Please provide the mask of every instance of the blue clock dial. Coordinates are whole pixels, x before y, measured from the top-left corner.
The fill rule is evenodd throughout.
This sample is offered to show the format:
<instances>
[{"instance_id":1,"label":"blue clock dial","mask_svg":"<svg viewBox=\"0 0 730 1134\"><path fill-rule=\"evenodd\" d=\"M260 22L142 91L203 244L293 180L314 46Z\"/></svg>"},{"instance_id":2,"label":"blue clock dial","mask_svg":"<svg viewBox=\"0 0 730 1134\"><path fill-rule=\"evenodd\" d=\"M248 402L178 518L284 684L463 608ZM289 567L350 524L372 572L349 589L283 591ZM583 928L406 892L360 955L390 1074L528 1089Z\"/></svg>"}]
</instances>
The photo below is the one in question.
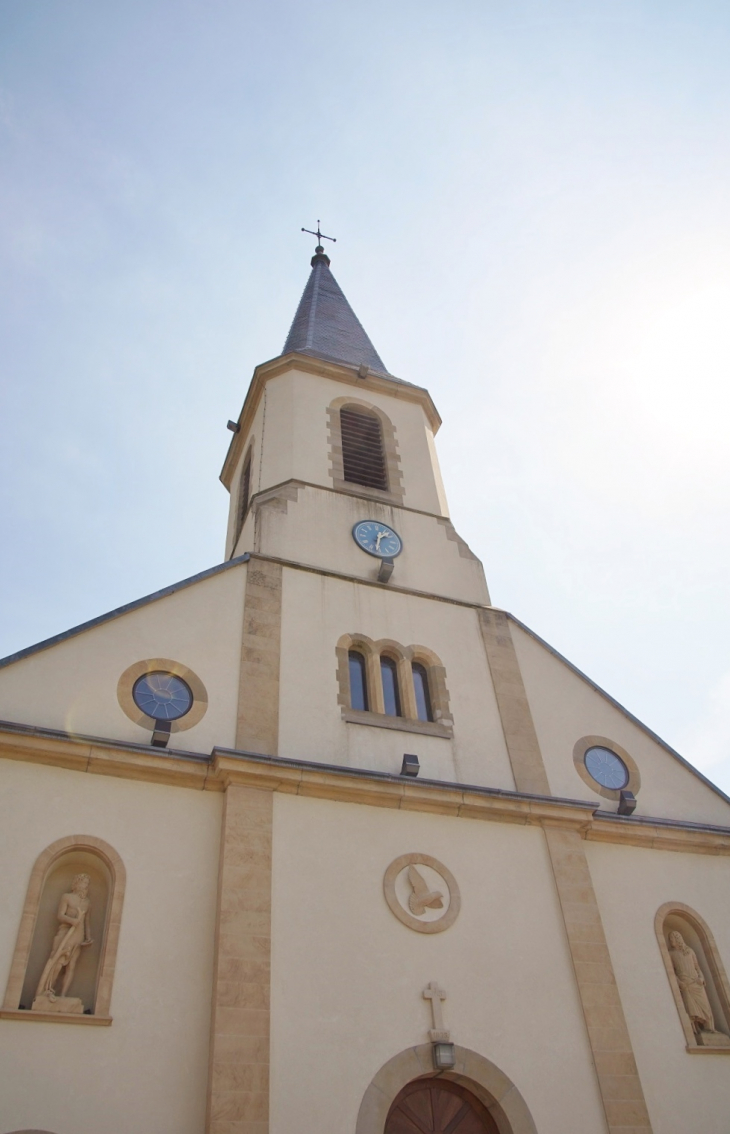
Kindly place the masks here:
<instances>
[{"instance_id":1,"label":"blue clock dial","mask_svg":"<svg viewBox=\"0 0 730 1134\"><path fill-rule=\"evenodd\" d=\"M402 541L396 532L388 526L378 521L364 520L355 525L352 532L354 540L362 550L381 559L391 559L399 555L402 550Z\"/></svg>"}]
</instances>

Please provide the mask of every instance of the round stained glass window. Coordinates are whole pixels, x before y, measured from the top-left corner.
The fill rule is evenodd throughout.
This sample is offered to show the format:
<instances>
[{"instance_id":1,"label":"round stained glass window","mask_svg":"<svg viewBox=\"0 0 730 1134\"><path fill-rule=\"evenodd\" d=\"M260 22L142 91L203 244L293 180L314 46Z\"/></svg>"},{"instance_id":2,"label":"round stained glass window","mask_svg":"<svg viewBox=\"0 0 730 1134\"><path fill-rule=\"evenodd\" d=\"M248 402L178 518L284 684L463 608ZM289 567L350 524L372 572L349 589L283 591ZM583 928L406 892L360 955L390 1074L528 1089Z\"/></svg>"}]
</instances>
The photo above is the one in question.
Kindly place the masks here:
<instances>
[{"instance_id":1,"label":"round stained glass window","mask_svg":"<svg viewBox=\"0 0 730 1134\"><path fill-rule=\"evenodd\" d=\"M188 685L180 678L170 673L156 672L146 674L139 678L134 685L132 695L135 703L140 710L156 720L176 720L188 713L193 704L193 695Z\"/></svg>"},{"instance_id":2,"label":"round stained glass window","mask_svg":"<svg viewBox=\"0 0 730 1134\"><path fill-rule=\"evenodd\" d=\"M584 758L585 766L592 778L604 788L619 790L625 788L629 781L629 773L627 767L618 755L610 749L602 746L595 746L587 749Z\"/></svg>"}]
</instances>

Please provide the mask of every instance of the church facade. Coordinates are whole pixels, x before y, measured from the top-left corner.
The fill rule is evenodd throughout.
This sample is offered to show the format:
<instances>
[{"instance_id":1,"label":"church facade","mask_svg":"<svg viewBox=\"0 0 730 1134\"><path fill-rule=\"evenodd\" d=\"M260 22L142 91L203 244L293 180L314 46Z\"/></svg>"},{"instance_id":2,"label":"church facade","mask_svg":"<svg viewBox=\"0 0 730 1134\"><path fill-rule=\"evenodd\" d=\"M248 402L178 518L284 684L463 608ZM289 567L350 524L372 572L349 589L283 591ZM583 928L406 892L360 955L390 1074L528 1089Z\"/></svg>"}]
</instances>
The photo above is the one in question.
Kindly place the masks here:
<instances>
[{"instance_id":1,"label":"church facade","mask_svg":"<svg viewBox=\"0 0 730 1134\"><path fill-rule=\"evenodd\" d=\"M224 563L0 662L0 772L2 776L0 967L0 1134L541 1134L728 1134L730 1118L730 799L520 621L491 603L482 566L450 522L433 439L441 422L428 391L390 375L333 277L320 245L282 355L256 368L220 476L231 498Z\"/></svg>"}]
</instances>

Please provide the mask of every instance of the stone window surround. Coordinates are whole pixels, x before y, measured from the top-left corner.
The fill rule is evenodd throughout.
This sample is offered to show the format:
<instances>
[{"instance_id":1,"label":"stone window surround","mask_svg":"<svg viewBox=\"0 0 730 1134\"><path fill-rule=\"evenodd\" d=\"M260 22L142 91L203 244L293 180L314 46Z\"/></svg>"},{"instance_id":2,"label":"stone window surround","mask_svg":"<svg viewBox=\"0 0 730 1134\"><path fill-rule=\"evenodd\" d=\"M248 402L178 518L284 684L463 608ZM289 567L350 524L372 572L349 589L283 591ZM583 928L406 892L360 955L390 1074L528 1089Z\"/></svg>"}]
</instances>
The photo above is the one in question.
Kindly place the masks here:
<instances>
[{"instance_id":1,"label":"stone window surround","mask_svg":"<svg viewBox=\"0 0 730 1134\"><path fill-rule=\"evenodd\" d=\"M345 634L339 640L336 647L337 661L338 699L343 719L348 722L442 737L448 739L453 738L453 724L444 667L436 654L426 647L415 645L405 647L391 639L374 640L363 634ZM365 711L351 709L348 654L352 650L357 650L365 656L368 694L370 709ZM391 658L396 662L402 714L401 718L385 714L380 667L381 655ZM433 721L419 721L411 667L414 662L422 664L427 673Z\"/></svg>"},{"instance_id":2,"label":"stone window surround","mask_svg":"<svg viewBox=\"0 0 730 1134\"><path fill-rule=\"evenodd\" d=\"M205 687L197 674L182 663L166 658L152 658L139 661L128 667L119 678L117 689L117 697L119 704L126 716L136 724L151 730L157 727L158 722L147 714L140 710L133 698L133 688L138 679L148 673L159 672L171 673L185 681L193 696L193 703L189 711L183 716L170 722L172 733L188 730L198 724L207 711L208 705L208 695Z\"/></svg>"},{"instance_id":3,"label":"stone window surround","mask_svg":"<svg viewBox=\"0 0 730 1134\"><path fill-rule=\"evenodd\" d=\"M623 790L629 790L637 797L641 787L641 780L639 767L628 752L614 740L601 736L589 735L581 738L575 743L573 751L573 759L576 770L583 781L592 791L606 798L616 802L620 801L620 790L603 787L590 775L585 765L585 755L589 748L596 746L606 747L617 754L624 763L629 774L629 779Z\"/></svg>"},{"instance_id":4,"label":"stone window surround","mask_svg":"<svg viewBox=\"0 0 730 1134\"><path fill-rule=\"evenodd\" d=\"M667 902L660 907L655 916L654 929L681 1024L684 1032L687 1052L694 1054L730 1055L730 1047L706 1047L698 1044L692 1024L685 1008L668 948L665 929L666 920L673 914L688 922L696 932L702 944L706 962L711 973L717 995L727 1019L730 1023L730 984L711 929L696 911L682 902Z\"/></svg>"},{"instance_id":5,"label":"stone window surround","mask_svg":"<svg viewBox=\"0 0 730 1134\"><path fill-rule=\"evenodd\" d=\"M334 400L327 408L330 472L335 488L348 491L357 490L357 495L393 504L402 504L404 499L403 477L394 426L385 413L376 405L351 396L343 396ZM388 491L357 485L344 479L344 473L340 410L350 406L356 409L363 409L375 415L379 420L381 425L388 486Z\"/></svg>"},{"instance_id":6,"label":"stone window surround","mask_svg":"<svg viewBox=\"0 0 730 1134\"><path fill-rule=\"evenodd\" d=\"M20 922L5 998L0 1014L1 1018L36 1021L108 1026L113 1022L109 1014L123 904L126 885L126 871L120 856L108 843L94 836L72 835L55 841L40 854L32 869ZM72 851L83 851L99 857L109 871L110 885L103 942L97 979L97 990L93 1015L77 1014L45 1013L19 1009L20 1000L28 963L43 890L50 871L59 859Z\"/></svg>"}]
</instances>

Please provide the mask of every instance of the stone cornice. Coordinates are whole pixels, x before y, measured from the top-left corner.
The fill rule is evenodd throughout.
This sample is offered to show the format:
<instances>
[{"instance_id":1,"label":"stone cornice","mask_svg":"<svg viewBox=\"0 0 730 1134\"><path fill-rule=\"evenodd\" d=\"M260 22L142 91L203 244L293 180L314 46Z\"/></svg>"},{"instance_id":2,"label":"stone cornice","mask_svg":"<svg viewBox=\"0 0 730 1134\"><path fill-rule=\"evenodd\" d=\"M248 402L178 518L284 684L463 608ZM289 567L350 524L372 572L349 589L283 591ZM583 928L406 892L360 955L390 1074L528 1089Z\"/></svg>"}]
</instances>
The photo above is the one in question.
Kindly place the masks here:
<instances>
[{"instance_id":1,"label":"stone cornice","mask_svg":"<svg viewBox=\"0 0 730 1134\"><path fill-rule=\"evenodd\" d=\"M261 552L248 552L244 554L249 561L257 560L279 564L283 567L337 579L360 586L372 587L437 602L441 602L474 610L495 609L474 601L403 586L392 582L382 583L375 579L371 579L316 565L269 555ZM238 556L239 561L244 556Z\"/></svg>"},{"instance_id":2,"label":"stone cornice","mask_svg":"<svg viewBox=\"0 0 730 1134\"><path fill-rule=\"evenodd\" d=\"M421 404L435 435L441 424L441 419L428 391L424 388L388 378L370 371L365 378L359 377L358 367L328 361L297 353L289 353L263 363L256 367L238 421L239 430L232 437L220 476L221 481L229 491L233 474L258 406L259 401L267 381L292 369L322 377L363 390L377 391L393 397Z\"/></svg>"},{"instance_id":3,"label":"stone cornice","mask_svg":"<svg viewBox=\"0 0 730 1134\"><path fill-rule=\"evenodd\" d=\"M581 830L590 823L593 807L590 803L525 795L509 791L425 780L416 782L397 775L247 754L216 748L213 752L212 778L219 781L224 788L233 783L291 794L405 810L412 810L465 818L479 818L522 824L538 824L543 821Z\"/></svg>"},{"instance_id":4,"label":"stone cornice","mask_svg":"<svg viewBox=\"0 0 730 1134\"><path fill-rule=\"evenodd\" d=\"M688 822L656 819L651 817L633 816L629 819L608 813L594 812L592 823L585 833L586 839L601 842L620 843L652 849L677 851L715 855L730 855L730 829Z\"/></svg>"},{"instance_id":5,"label":"stone cornice","mask_svg":"<svg viewBox=\"0 0 730 1134\"><path fill-rule=\"evenodd\" d=\"M166 756L158 755L150 746L116 742L102 738L75 736L61 731L0 721L0 758L10 759L127 779L133 779L203 790L210 770L210 757L191 753L173 752Z\"/></svg>"},{"instance_id":6,"label":"stone cornice","mask_svg":"<svg viewBox=\"0 0 730 1134\"><path fill-rule=\"evenodd\" d=\"M576 830L585 839L647 848L715 855L730 855L730 828L657 818L622 818L596 810L591 802L532 795L499 789L422 780L405 780L401 776L215 748L210 756L174 751L159 756L150 747L96 738L76 737L54 730L0 722L0 757L73 770L196 790L225 791L231 783L295 795L462 818Z\"/></svg>"},{"instance_id":7,"label":"stone cornice","mask_svg":"<svg viewBox=\"0 0 730 1134\"><path fill-rule=\"evenodd\" d=\"M292 477L255 493L251 497L249 507L255 507L257 503L262 503L287 488L310 488L316 491L342 496L353 497L370 501L372 497L364 497L359 490L359 486L353 485L352 489L337 487L332 485L320 484ZM392 503L391 507L396 510L422 516L442 522L450 522L450 518L447 514L436 513L411 507L402 503Z\"/></svg>"}]
</instances>

